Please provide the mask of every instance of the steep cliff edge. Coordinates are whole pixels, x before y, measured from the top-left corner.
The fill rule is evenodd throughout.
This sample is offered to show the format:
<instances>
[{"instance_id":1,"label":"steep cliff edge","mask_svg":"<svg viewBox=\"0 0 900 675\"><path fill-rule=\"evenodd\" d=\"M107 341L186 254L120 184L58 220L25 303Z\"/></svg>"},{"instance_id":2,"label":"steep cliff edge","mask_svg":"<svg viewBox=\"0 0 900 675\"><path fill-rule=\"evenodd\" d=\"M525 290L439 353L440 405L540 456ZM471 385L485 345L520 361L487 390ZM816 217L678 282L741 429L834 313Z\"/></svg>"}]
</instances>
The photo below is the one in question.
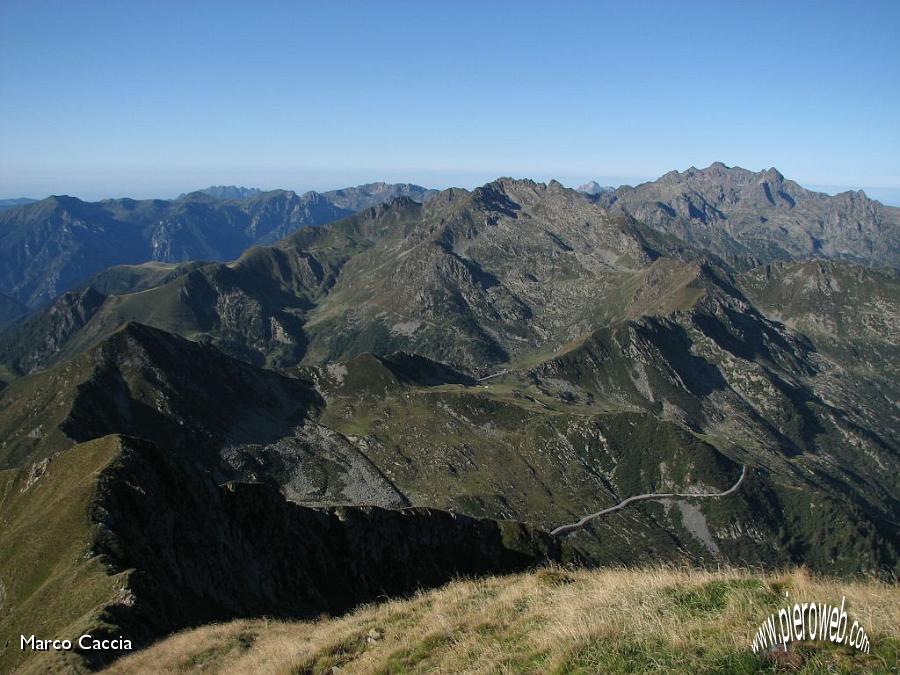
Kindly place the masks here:
<instances>
[{"instance_id":1,"label":"steep cliff edge","mask_svg":"<svg viewBox=\"0 0 900 675\"><path fill-rule=\"evenodd\" d=\"M0 669L24 665L41 670L54 658L72 669L96 668L123 654L98 650L73 654L24 654L18 650L18 633L52 630L52 637L75 639L85 631L97 638L124 636L137 648L180 628L241 617L266 616L297 618L344 612L361 603L405 594L462 576L522 570L546 560L560 560L559 545L547 535L519 523L474 518L426 508L391 510L374 507L307 508L287 501L275 488L261 484L235 483L217 485L204 473L148 441L115 436L79 445L20 472L3 472L4 496L0 516L7 523L2 540L4 570L16 570L4 582L8 601L0 616L0 643L9 645L0 655ZM38 625L42 613L34 609L35 627L26 626L30 616L22 611L37 600L33 588L51 588L48 599L67 597L66 606L53 614L54 626ZM22 534L37 516L43 533L56 532L55 540L70 543L41 550L6 539ZM74 575L57 576L73 556L84 562ZM53 503L73 493L74 502L54 511Z\"/></svg>"}]
</instances>

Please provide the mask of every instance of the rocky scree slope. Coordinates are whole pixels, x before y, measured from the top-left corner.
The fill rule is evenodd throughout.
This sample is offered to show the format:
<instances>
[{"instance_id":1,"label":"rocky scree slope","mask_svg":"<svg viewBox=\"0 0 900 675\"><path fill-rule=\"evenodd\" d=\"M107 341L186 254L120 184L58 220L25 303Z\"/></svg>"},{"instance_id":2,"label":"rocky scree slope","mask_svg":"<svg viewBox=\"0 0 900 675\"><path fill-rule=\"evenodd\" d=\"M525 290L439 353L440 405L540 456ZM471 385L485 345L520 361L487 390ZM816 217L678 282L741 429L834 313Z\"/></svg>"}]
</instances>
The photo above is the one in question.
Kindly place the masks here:
<instances>
[{"instance_id":1,"label":"rocky scree slope","mask_svg":"<svg viewBox=\"0 0 900 675\"><path fill-rule=\"evenodd\" d=\"M42 460L75 443L118 432L150 439L198 464L215 481L240 479L268 482L298 501L318 503L363 503L396 506L405 504L404 498L378 470L346 440L313 423L323 401L309 384L226 357L216 350L133 322L76 358L35 375L15 381L0 393L0 432L5 440L0 450L0 466L13 467Z\"/></svg>"}]
</instances>

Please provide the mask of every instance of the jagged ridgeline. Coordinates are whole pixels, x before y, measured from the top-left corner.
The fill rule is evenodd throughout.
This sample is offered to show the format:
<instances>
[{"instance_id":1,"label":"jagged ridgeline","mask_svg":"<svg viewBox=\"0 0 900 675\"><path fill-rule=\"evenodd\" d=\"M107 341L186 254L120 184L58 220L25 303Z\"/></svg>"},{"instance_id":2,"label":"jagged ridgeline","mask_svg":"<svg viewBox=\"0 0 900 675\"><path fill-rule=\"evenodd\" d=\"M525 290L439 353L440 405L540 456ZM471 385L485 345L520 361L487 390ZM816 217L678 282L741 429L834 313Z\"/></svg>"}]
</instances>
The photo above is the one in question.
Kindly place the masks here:
<instances>
[{"instance_id":1,"label":"jagged ridgeline","mask_svg":"<svg viewBox=\"0 0 900 675\"><path fill-rule=\"evenodd\" d=\"M272 243L299 228L330 222L394 197L407 196L426 201L435 191L408 184L375 183L323 193L311 192L300 194L287 190L266 191L220 186L185 194L174 200L109 199L93 203L67 196L53 196L40 201L26 200L20 204L0 205L0 293L25 306L36 308L108 267L152 261L168 264L193 260L231 260L252 244ZM0 326L10 318L0 303Z\"/></svg>"},{"instance_id":2,"label":"jagged ridgeline","mask_svg":"<svg viewBox=\"0 0 900 675\"><path fill-rule=\"evenodd\" d=\"M0 570L2 635L51 610L60 630L129 631L141 644L183 626L244 615L308 616L465 574L513 570L548 560L596 564L672 561L698 565L801 563L828 574L897 574L899 431L896 424L897 274L844 262L784 261L759 265L728 250L720 257L614 210L560 185L501 179L471 192L449 189L423 203L404 197L320 227L301 229L271 245L251 248L231 263L150 264L109 268L2 334L0 353L8 383L0 392ZM724 499L645 501L557 540L545 532L639 493L725 491L745 467L750 471L737 492ZM77 596L53 593L74 581L91 590ZM15 664L18 652L0 654L0 669Z\"/></svg>"},{"instance_id":3,"label":"jagged ridgeline","mask_svg":"<svg viewBox=\"0 0 900 675\"><path fill-rule=\"evenodd\" d=\"M759 173L717 162L704 169L690 168L684 172L672 171L655 181L611 191L598 191L596 201L614 212L625 212L656 228L725 257L748 256L759 262L803 259L812 257L836 259L872 266L900 267L900 208L887 206L868 198L863 191L848 191L832 196L805 189L773 168Z\"/></svg>"}]
</instances>

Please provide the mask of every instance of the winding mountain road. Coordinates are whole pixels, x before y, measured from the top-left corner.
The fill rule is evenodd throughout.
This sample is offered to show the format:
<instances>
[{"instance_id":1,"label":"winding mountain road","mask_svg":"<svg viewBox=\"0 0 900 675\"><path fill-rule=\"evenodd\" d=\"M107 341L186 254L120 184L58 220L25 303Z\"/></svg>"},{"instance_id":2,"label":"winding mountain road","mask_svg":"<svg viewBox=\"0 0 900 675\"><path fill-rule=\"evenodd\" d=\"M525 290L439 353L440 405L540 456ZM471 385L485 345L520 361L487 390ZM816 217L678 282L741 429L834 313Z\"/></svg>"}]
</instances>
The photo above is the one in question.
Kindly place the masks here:
<instances>
[{"instance_id":1,"label":"winding mountain road","mask_svg":"<svg viewBox=\"0 0 900 675\"><path fill-rule=\"evenodd\" d=\"M488 376L477 379L477 382L482 382L504 375L508 374L510 372L507 368L503 370L499 371Z\"/></svg>"},{"instance_id":2,"label":"winding mountain road","mask_svg":"<svg viewBox=\"0 0 900 675\"><path fill-rule=\"evenodd\" d=\"M632 503L648 500L670 498L684 498L689 499L726 497L737 491L749 471L747 466L743 465L741 475L735 484L724 492L707 494L689 493L654 493L635 495L624 500L612 507L587 515L575 522L557 527L549 533L553 536L563 536L582 528L590 521L597 518L619 510Z\"/></svg>"}]
</instances>

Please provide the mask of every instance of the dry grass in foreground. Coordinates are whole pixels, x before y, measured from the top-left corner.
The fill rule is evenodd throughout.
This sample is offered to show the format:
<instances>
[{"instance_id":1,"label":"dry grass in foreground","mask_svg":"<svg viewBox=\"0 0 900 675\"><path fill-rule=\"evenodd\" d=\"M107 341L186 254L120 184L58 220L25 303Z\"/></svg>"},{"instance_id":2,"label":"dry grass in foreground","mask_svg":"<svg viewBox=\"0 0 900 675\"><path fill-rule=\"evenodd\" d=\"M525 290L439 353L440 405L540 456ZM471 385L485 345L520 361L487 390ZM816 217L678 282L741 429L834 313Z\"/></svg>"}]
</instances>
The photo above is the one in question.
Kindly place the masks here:
<instances>
[{"instance_id":1,"label":"dry grass in foreground","mask_svg":"<svg viewBox=\"0 0 900 675\"><path fill-rule=\"evenodd\" d=\"M873 581L847 582L812 577L801 570L776 576L733 570L711 572L667 569L576 571L545 569L522 575L458 581L411 598L367 606L340 618L292 623L255 620L208 626L173 636L112 666L110 673L170 672L253 673L666 673L837 672L896 673L900 643L900 587ZM848 615L866 629L872 645L868 656L844 647L806 644L776 658L752 655L750 639L764 618L783 605L807 601L838 603L846 595Z\"/></svg>"}]
</instances>

